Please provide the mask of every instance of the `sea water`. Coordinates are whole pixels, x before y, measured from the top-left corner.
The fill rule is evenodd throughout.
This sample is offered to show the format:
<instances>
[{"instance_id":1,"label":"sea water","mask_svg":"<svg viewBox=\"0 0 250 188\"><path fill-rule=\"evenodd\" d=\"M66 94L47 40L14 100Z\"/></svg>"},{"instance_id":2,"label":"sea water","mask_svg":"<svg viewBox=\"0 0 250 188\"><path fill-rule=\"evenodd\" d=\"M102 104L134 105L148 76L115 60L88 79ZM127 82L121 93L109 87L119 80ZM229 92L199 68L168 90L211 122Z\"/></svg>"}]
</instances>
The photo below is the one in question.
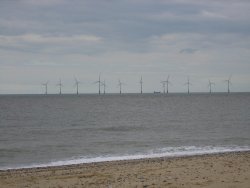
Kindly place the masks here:
<instances>
[{"instance_id":1,"label":"sea water","mask_svg":"<svg viewBox=\"0 0 250 188\"><path fill-rule=\"evenodd\" d=\"M213 94L124 94L120 95L116 94L96 95L97 94L80 95L0 95L0 169L20 168L85 163L104 161L169 156L194 155L212 153L250 150L250 93L234 93L228 94L217 93Z\"/></svg>"}]
</instances>

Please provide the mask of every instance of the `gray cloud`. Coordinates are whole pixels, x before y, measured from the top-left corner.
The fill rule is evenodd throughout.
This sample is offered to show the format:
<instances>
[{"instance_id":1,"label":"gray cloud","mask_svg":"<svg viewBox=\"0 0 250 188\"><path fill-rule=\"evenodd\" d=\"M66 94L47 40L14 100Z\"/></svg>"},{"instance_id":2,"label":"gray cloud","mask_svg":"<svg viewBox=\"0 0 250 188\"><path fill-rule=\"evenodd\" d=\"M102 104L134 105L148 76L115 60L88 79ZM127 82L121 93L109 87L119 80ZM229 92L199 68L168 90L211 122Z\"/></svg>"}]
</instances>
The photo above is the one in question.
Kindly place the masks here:
<instances>
[{"instance_id":1,"label":"gray cloud","mask_svg":"<svg viewBox=\"0 0 250 188\"><path fill-rule=\"evenodd\" d=\"M185 49L181 49L180 52L181 53L185 53L192 54L196 52L197 50L198 49L186 48Z\"/></svg>"}]
</instances>

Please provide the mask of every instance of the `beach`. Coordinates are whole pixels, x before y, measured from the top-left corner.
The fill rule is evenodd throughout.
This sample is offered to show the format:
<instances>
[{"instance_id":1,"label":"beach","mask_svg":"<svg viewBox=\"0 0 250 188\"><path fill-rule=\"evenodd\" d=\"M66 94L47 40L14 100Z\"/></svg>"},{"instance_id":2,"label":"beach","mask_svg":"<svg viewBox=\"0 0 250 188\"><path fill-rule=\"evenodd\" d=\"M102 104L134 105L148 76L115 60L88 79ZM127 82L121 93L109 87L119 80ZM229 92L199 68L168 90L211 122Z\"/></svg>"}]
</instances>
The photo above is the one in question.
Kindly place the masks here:
<instances>
[{"instance_id":1,"label":"beach","mask_svg":"<svg viewBox=\"0 0 250 188\"><path fill-rule=\"evenodd\" d=\"M163 158L158 158L130 160L103 162L84 164L50 167L4 170L0 171L0 188L21 187L41 187L46 188L53 187L57 188L64 187L173 187L218 187L222 188L235 187L249 187L250 183L250 151L245 152L235 152L216 154Z\"/></svg>"}]
</instances>

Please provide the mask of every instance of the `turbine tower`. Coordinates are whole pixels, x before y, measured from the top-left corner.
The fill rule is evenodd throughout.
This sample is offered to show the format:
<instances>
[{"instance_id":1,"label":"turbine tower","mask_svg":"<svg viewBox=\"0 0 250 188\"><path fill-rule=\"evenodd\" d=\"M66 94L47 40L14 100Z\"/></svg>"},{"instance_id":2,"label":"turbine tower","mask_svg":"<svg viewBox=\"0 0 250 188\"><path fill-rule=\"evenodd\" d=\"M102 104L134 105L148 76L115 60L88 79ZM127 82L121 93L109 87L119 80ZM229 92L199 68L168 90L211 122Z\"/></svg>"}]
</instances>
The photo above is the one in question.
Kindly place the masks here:
<instances>
[{"instance_id":1,"label":"turbine tower","mask_svg":"<svg viewBox=\"0 0 250 188\"><path fill-rule=\"evenodd\" d=\"M167 86L167 93L169 93L168 87L170 83L171 84L169 81L170 76L168 75L166 82Z\"/></svg>"},{"instance_id":2,"label":"turbine tower","mask_svg":"<svg viewBox=\"0 0 250 188\"><path fill-rule=\"evenodd\" d=\"M141 88L141 95L143 93L142 90L142 86L143 82L142 77L141 75L140 83L139 81Z\"/></svg>"},{"instance_id":3,"label":"turbine tower","mask_svg":"<svg viewBox=\"0 0 250 188\"><path fill-rule=\"evenodd\" d=\"M77 90L76 91L77 96L79 93L79 86L80 82L75 78L75 85Z\"/></svg>"},{"instance_id":4,"label":"turbine tower","mask_svg":"<svg viewBox=\"0 0 250 188\"><path fill-rule=\"evenodd\" d=\"M168 88L169 88L169 84L171 84L169 80L170 76L168 75L167 79L165 81L161 81L162 85L163 83L164 93L166 93L166 87L167 85L167 93L169 93L169 89Z\"/></svg>"},{"instance_id":5,"label":"turbine tower","mask_svg":"<svg viewBox=\"0 0 250 188\"><path fill-rule=\"evenodd\" d=\"M184 85L187 85L188 89L188 95L190 92L190 88L189 90L190 86L190 85L192 85L190 82L189 77L188 76L187 81Z\"/></svg>"},{"instance_id":6,"label":"turbine tower","mask_svg":"<svg viewBox=\"0 0 250 188\"><path fill-rule=\"evenodd\" d=\"M122 83L119 78L118 83L118 85L120 89L120 95L122 92L122 85L126 84L124 83Z\"/></svg>"},{"instance_id":7,"label":"turbine tower","mask_svg":"<svg viewBox=\"0 0 250 188\"><path fill-rule=\"evenodd\" d=\"M103 87L103 90L104 88L103 94L106 94L106 85L105 80L101 83Z\"/></svg>"},{"instance_id":8,"label":"turbine tower","mask_svg":"<svg viewBox=\"0 0 250 188\"><path fill-rule=\"evenodd\" d=\"M214 83L209 80L208 86L209 88L209 92L211 95L212 91L212 85L215 85L215 83Z\"/></svg>"},{"instance_id":9,"label":"turbine tower","mask_svg":"<svg viewBox=\"0 0 250 188\"><path fill-rule=\"evenodd\" d=\"M46 82L41 84L44 86L45 86L45 95L47 95L47 89L48 83L49 81Z\"/></svg>"},{"instance_id":10,"label":"turbine tower","mask_svg":"<svg viewBox=\"0 0 250 188\"><path fill-rule=\"evenodd\" d=\"M227 89L228 87L227 92L230 93L230 85L232 85L231 79L232 75L230 75L228 79L224 81L227 83Z\"/></svg>"},{"instance_id":11,"label":"turbine tower","mask_svg":"<svg viewBox=\"0 0 250 188\"><path fill-rule=\"evenodd\" d=\"M62 94L61 89L63 85L61 81L61 79L60 79L58 84L56 85L59 86L59 94L61 95Z\"/></svg>"},{"instance_id":12,"label":"turbine tower","mask_svg":"<svg viewBox=\"0 0 250 188\"><path fill-rule=\"evenodd\" d=\"M163 92L165 95L166 91L166 81L161 81L161 82L163 86Z\"/></svg>"},{"instance_id":13,"label":"turbine tower","mask_svg":"<svg viewBox=\"0 0 250 188\"><path fill-rule=\"evenodd\" d=\"M99 80L93 83L96 84L98 83L99 92L98 90L99 96L101 93L101 84L102 84L100 76L101 76L101 73L99 73Z\"/></svg>"}]
</instances>

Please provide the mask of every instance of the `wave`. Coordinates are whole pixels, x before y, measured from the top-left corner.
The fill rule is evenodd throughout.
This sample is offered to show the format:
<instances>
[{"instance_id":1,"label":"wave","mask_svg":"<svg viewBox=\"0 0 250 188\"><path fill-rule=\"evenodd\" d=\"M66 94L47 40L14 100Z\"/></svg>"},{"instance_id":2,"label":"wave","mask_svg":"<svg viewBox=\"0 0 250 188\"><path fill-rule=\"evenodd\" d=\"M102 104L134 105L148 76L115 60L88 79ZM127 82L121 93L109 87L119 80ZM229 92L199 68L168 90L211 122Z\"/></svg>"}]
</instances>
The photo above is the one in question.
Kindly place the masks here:
<instances>
[{"instance_id":1,"label":"wave","mask_svg":"<svg viewBox=\"0 0 250 188\"><path fill-rule=\"evenodd\" d=\"M250 146L203 146L205 147L198 146L200 147L194 146L183 146L179 147L170 147L160 148L152 150L146 151L148 152L134 154L130 155L126 154L127 155L109 155L94 157L88 157L74 158L56 161L54 161L47 163L39 163L27 165L21 165L13 167L0 167L0 170L16 169L29 168L43 167L58 166L68 165L90 163L100 162L115 161L128 160L143 159L148 158L171 157L178 157L185 156L200 155L209 154L224 153L231 152L250 151Z\"/></svg>"}]
</instances>

